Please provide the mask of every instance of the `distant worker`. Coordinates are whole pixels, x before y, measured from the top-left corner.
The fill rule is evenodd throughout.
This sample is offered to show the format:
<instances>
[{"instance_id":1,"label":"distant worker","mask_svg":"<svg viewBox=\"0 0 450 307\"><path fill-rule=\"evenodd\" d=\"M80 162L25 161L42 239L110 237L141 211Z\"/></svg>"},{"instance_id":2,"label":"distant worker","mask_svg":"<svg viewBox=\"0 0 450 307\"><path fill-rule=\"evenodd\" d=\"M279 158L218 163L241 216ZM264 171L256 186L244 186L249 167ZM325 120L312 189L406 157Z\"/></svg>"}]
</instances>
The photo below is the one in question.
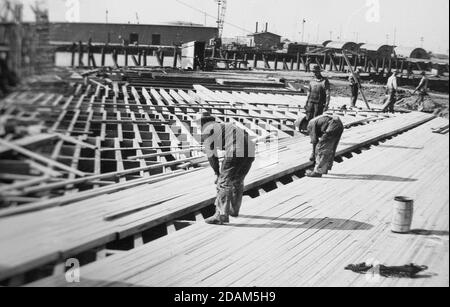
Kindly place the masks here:
<instances>
[{"instance_id":1,"label":"distant worker","mask_svg":"<svg viewBox=\"0 0 450 307\"><path fill-rule=\"evenodd\" d=\"M202 139L209 162L217 177L216 181L218 194L215 202L216 210L215 215L205 220L206 223L213 224L222 225L229 222L229 216L238 217L242 203L244 188L244 180L250 170L255 159L256 149L256 145L247 132L242 129L231 124L217 123L215 118L210 114L206 112L201 115L200 123L202 128ZM218 155L218 150L225 151L224 160L221 167L220 166Z\"/></svg>"},{"instance_id":2,"label":"distant worker","mask_svg":"<svg viewBox=\"0 0 450 307\"><path fill-rule=\"evenodd\" d=\"M416 99L416 104L418 107L418 111L422 112L424 109L424 101L426 96L428 96L429 80L425 71L423 71L421 75L422 75L422 78L418 86L413 93L414 96L417 92L419 92L419 96L417 100Z\"/></svg>"},{"instance_id":3,"label":"distant worker","mask_svg":"<svg viewBox=\"0 0 450 307\"><path fill-rule=\"evenodd\" d=\"M315 65L313 68L313 72L316 78L310 81L307 100L305 108L306 110L306 121L308 122L314 118L319 116L323 114L325 110L327 110L329 106L331 95L330 84L329 79L321 75L321 69L319 65Z\"/></svg>"},{"instance_id":4,"label":"distant worker","mask_svg":"<svg viewBox=\"0 0 450 307\"><path fill-rule=\"evenodd\" d=\"M361 84L361 80L360 75L361 69L359 69L355 71L354 76L351 72L349 78L349 79L351 91L351 107L356 107L356 103L357 103L359 92ZM355 78L356 76L356 80Z\"/></svg>"},{"instance_id":5,"label":"distant worker","mask_svg":"<svg viewBox=\"0 0 450 307\"><path fill-rule=\"evenodd\" d=\"M305 67L305 72L309 73L310 71L311 73L310 66L312 61L310 57L308 57L306 58Z\"/></svg>"},{"instance_id":6,"label":"distant worker","mask_svg":"<svg viewBox=\"0 0 450 307\"><path fill-rule=\"evenodd\" d=\"M315 163L314 171L306 173L307 177L319 178L326 174L331 170L333 166L337 148L344 131L344 126L339 117L335 116L323 115L312 119L308 125L308 131L311 138L311 142L313 145L313 152L310 160Z\"/></svg>"},{"instance_id":7,"label":"distant worker","mask_svg":"<svg viewBox=\"0 0 450 307\"><path fill-rule=\"evenodd\" d=\"M387 82L387 86L388 104L385 111L393 113L395 112L394 108L397 101L398 82L397 77L399 73L398 72L394 72L388 80Z\"/></svg>"}]
</instances>

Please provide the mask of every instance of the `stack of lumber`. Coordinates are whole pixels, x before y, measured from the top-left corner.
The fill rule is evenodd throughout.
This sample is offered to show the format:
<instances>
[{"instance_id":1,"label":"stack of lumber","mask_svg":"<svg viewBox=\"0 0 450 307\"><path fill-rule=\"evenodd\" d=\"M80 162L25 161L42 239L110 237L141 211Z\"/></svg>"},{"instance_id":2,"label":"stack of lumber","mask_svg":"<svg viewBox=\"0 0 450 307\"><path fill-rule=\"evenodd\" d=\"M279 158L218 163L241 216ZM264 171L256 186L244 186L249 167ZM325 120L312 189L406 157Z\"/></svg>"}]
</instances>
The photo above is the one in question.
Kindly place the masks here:
<instances>
[{"instance_id":1,"label":"stack of lumber","mask_svg":"<svg viewBox=\"0 0 450 307\"><path fill-rule=\"evenodd\" d=\"M0 225L0 247L3 252L0 256L0 281L48 264L63 262L68 258L91 249L101 247L114 241L138 235L142 232L156 226L175 220L188 214L193 214L213 203L215 196L215 189L211 169L206 169L160 182L145 184L119 192L102 195L86 199L82 198L77 202L66 201L65 197L39 201L31 206L31 210L39 210L63 204L72 203L67 206L23 214L21 208L7 209L0 213L2 217ZM279 186L284 177L306 169L312 165L309 160L311 144L305 136L283 140L265 157L259 157L247 179L245 189L249 191L255 188L264 195L264 185L275 183ZM354 151L411 129L431 120L432 116L419 113L411 113L348 129L345 133L338 151L338 156L344 156Z\"/></svg>"},{"instance_id":2,"label":"stack of lumber","mask_svg":"<svg viewBox=\"0 0 450 307\"><path fill-rule=\"evenodd\" d=\"M448 238L449 222L448 193L442 193L449 190L448 178L449 160L448 151L449 141L447 137L431 133L430 128L443 123L444 119L436 119L430 122L383 143L335 166L334 170L322 179L303 178L256 199L244 202L240 218L233 219L229 226L215 226L200 224L187 228L138 248L83 267L81 271L81 284L68 284L63 275L54 277L38 282L32 286L211 286L221 287L232 286L240 287L251 286L449 286L448 267L449 247ZM429 266L429 270L416 279L390 279L377 276L359 275L343 269L349 264L370 261L389 265L402 265L412 263ZM394 196L407 195L415 200L415 210L413 228L425 231L402 235L391 233L390 224ZM345 144L351 142L348 138L343 140Z\"/></svg>"}]
</instances>

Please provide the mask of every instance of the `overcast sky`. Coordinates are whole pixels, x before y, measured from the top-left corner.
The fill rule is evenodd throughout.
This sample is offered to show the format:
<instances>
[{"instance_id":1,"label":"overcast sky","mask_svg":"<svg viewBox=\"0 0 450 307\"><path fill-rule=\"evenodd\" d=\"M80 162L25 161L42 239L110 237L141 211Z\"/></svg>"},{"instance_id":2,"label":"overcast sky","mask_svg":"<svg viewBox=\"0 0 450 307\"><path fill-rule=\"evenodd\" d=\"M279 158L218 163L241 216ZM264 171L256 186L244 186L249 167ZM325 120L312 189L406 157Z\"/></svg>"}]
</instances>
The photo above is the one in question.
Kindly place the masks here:
<instances>
[{"instance_id":1,"label":"overcast sky","mask_svg":"<svg viewBox=\"0 0 450 307\"><path fill-rule=\"evenodd\" d=\"M269 22L269 30L292 40L302 40L302 20L306 19L304 40L315 43L330 39L337 40L341 35L341 40L345 40L374 43L394 43L394 37L397 45L417 47L421 45L421 36L425 48L437 52L448 53L449 37L449 0L296 0L228 0L224 37L242 36L255 29L255 22L260 21L260 30L265 22ZM215 26L215 16L217 16L217 5L215 0L39 0L49 5L51 21L78 20L82 22L106 22L106 10L108 10L108 22L125 23L136 23L138 18L141 23L159 23L175 21L183 21L204 24ZM32 3L36 0L20 0L26 3ZM181 1L193 7L184 6Z\"/></svg>"}]
</instances>

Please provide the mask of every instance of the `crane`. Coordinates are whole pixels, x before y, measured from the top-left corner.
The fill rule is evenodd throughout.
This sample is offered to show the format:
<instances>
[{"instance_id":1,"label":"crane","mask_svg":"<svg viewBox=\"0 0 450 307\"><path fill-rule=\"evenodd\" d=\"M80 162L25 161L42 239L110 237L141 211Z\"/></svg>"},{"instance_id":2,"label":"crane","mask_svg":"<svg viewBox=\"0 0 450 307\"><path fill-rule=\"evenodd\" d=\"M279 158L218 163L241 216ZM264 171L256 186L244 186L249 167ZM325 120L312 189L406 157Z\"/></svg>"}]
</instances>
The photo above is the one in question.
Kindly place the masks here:
<instances>
[{"instance_id":1,"label":"crane","mask_svg":"<svg viewBox=\"0 0 450 307\"><path fill-rule=\"evenodd\" d=\"M218 17L217 21L218 29L218 38L221 39L223 34L223 30L224 26L226 13L227 7L227 0L214 0L217 2L218 6Z\"/></svg>"}]
</instances>

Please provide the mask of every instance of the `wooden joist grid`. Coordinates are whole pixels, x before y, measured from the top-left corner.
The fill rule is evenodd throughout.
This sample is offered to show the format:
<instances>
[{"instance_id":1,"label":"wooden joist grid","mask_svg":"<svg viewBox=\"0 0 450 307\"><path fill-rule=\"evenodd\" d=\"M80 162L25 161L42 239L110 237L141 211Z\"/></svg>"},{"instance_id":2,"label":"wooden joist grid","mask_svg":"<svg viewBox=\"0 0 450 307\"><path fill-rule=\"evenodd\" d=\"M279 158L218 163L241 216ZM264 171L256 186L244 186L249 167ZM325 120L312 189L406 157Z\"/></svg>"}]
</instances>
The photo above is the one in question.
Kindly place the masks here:
<instances>
[{"instance_id":1,"label":"wooden joist grid","mask_svg":"<svg viewBox=\"0 0 450 307\"><path fill-rule=\"evenodd\" d=\"M301 113L306 101L305 97L291 94L253 93L238 91L211 90L199 85L193 85L191 90L173 88L169 89L143 86L139 87L112 81L108 86L97 83L73 83L66 95L59 95L32 90L11 96L0 104L6 115L26 122L31 118L47 130L48 138L35 136L16 139L13 134L6 136L5 140L11 139L12 146L0 145L0 155L7 159L18 159L16 153L29 153L25 147L33 146L34 156L48 171L29 175L36 179L56 171L64 171L57 181L53 175L46 181L28 180L25 184L19 180L2 179L1 191L9 191L1 194L2 206L16 206L17 202L10 201L20 196L32 203L35 198L52 198L64 195L75 195L79 192L116 183L122 183L139 178L172 173L180 167L184 168L197 164L188 162L197 157L202 158L201 148L190 147L199 145L195 120L199 113L207 111L216 116L219 121L232 123L244 129L256 138L275 133L280 140L300 135L294 128L294 122ZM358 125L369 115L381 120L387 117L382 114L356 110L340 114L346 124ZM330 113L338 111L345 102L342 98L335 98ZM45 141L51 142L45 146L38 146ZM76 177L87 177L81 181ZM12 144L21 146L13 149Z\"/></svg>"}]
</instances>

